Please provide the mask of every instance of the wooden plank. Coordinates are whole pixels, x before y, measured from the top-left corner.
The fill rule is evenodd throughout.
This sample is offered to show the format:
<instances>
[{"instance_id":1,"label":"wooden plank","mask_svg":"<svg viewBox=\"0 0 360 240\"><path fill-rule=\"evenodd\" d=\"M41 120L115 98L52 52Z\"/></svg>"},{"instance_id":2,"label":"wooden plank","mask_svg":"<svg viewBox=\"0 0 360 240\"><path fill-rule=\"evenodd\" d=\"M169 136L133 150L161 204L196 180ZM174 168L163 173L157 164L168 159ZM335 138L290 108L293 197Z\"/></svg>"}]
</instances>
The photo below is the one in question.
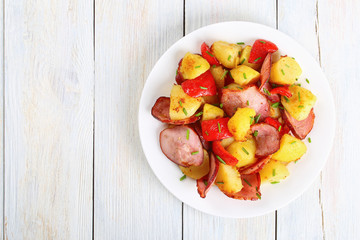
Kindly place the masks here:
<instances>
[{"instance_id":1,"label":"wooden plank","mask_svg":"<svg viewBox=\"0 0 360 240\"><path fill-rule=\"evenodd\" d=\"M94 239L181 239L182 224L181 226L182 215L181 202L168 192L156 178L145 159L139 140L137 120L139 99L147 76L157 60L174 42L182 37L183 29L183 1L143 1L139 0L131 1L105 1L97 0L95 7L96 18L95 23L95 84L95 158Z\"/></svg>"},{"instance_id":2,"label":"wooden plank","mask_svg":"<svg viewBox=\"0 0 360 240\"><path fill-rule=\"evenodd\" d=\"M274 239L275 233L275 214L271 213L264 216L247 219L231 219L211 216L198 211L184 204L184 213L183 217L184 229L184 239ZM186 1L185 16L185 24L186 34L203 26L214 23L224 21L234 21L238 20L245 21L250 21L264 24L272 27L276 27L276 1L229 1Z\"/></svg>"},{"instance_id":3,"label":"wooden plank","mask_svg":"<svg viewBox=\"0 0 360 240\"><path fill-rule=\"evenodd\" d=\"M1 108L0 115L0 209L0 238L3 239L3 208L4 200L3 202L4 180L3 167L4 161L3 163L4 151L4 145L3 141L4 133L3 129L4 123L4 103L3 99L4 95L4 60L4 41L3 43L4 37L4 30L3 26L4 20L3 10L4 5L4 1L1 1L0 4L0 59L0 104Z\"/></svg>"},{"instance_id":4,"label":"wooden plank","mask_svg":"<svg viewBox=\"0 0 360 240\"><path fill-rule=\"evenodd\" d=\"M295 236L299 239L322 239L323 235L322 230L322 219L321 215L322 211L319 199L320 176L311 186L308 190L297 199L277 212L277 239L291 239ZM315 59L319 59L318 52L317 25L316 12L316 1L278 0L278 29L292 37L307 49ZM298 20L301 15L301 21Z\"/></svg>"},{"instance_id":5,"label":"wooden plank","mask_svg":"<svg viewBox=\"0 0 360 240\"><path fill-rule=\"evenodd\" d=\"M72 1L21 0L15 1L5 0L5 149L5 239L92 239L92 193L93 139L93 90L94 86L93 41L93 5L86 0Z\"/></svg>"},{"instance_id":6,"label":"wooden plank","mask_svg":"<svg viewBox=\"0 0 360 240\"><path fill-rule=\"evenodd\" d=\"M358 98L360 73L356 64L360 53L360 49L358 45L360 41L360 33L358 25L360 21L360 2L355 0L348 1L334 0L319 0L318 5L318 12L319 26L318 28L320 43L321 64L327 76L333 91L337 113L337 125L333 150L324 170L322 174L321 201L323 209L323 230L325 239L358 239L360 235L360 230L359 226L360 218L360 206L357 201L360 197L360 192L357 188L359 180L360 163L358 157L360 154L359 142L357 139L360 128L358 121L360 117L360 113L357 109L360 103L360 99Z\"/></svg>"}]
</instances>

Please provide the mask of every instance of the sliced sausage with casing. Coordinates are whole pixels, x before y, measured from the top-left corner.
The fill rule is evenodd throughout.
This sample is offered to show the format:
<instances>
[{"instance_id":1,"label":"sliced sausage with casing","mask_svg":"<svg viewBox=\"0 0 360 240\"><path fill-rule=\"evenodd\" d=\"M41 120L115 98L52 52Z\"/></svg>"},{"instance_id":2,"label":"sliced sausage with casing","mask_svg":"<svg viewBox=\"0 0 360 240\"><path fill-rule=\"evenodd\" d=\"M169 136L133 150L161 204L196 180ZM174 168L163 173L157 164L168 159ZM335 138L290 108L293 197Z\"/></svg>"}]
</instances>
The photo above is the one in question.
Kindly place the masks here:
<instances>
[{"instance_id":1,"label":"sliced sausage with casing","mask_svg":"<svg viewBox=\"0 0 360 240\"><path fill-rule=\"evenodd\" d=\"M308 117L303 120L299 121L294 118L285 110L284 110L282 115L284 120L290 128L292 132L297 138L301 139L305 139L305 138L312 129L314 124L315 115L312 108L308 116Z\"/></svg>"},{"instance_id":2,"label":"sliced sausage with casing","mask_svg":"<svg viewBox=\"0 0 360 240\"><path fill-rule=\"evenodd\" d=\"M256 150L255 155L259 157L265 157L276 152L280 147L280 135L278 130L272 126L268 124L264 123L259 123L261 124L256 124L251 126L251 130L255 138L256 142Z\"/></svg>"}]
</instances>

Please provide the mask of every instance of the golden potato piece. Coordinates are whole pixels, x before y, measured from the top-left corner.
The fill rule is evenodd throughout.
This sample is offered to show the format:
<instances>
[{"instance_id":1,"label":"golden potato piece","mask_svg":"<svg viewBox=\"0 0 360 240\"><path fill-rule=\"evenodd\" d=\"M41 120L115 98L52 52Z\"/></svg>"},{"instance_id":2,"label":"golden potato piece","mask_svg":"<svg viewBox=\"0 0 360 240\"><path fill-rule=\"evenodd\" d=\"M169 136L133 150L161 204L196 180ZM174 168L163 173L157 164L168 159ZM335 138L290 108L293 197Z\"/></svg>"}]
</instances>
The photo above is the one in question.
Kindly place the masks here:
<instances>
[{"instance_id":1,"label":"golden potato piece","mask_svg":"<svg viewBox=\"0 0 360 240\"><path fill-rule=\"evenodd\" d=\"M288 134L284 134L281 139L280 142L280 149L272 155L272 159L284 162L289 162L297 160L303 156L306 153L307 149L306 145L300 140Z\"/></svg>"},{"instance_id":2,"label":"golden potato piece","mask_svg":"<svg viewBox=\"0 0 360 240\"><path fill-rule=\"evenodd\" d=\"M203 111L202 120L209 120L218 118L222 118L224 115L224 111L220 108L217 107L210 104L205 104L203 108Z\"/></svg>"},{"instance_id":3,"label":"golden potato piece","mask_svg":"<svg viewBox=\"0 0 360 240\"><path fill-rule=\"evenodd\" d=\"M261 169L259 173L261 178L261 183L266 183L266 182L275 184L289 176L289 172L286 166L282 163L278 161L272 160L271 160L263 167L265 168Z\"/></svg>"},{"instance_id":4,"label":"golden potato piece","mask_svg":"<svg viewBox=\"0 0 360 240\"><path fill-rule=\"evenodd\" d=\"M182 60L182 62L179 70L182 75L184 79L193 79L199 76L205 72L210 68L210 64L202 57L200 55L194 54L188 52L184 57Z\"/></svg>"},{"instance_id":5,"label":"golden potato piece","mask_svg":"<svg viewBox=\"0 0 360 240\"><path fill-rule=\"evenodd\" d=\"M254 83L259 80L260 76L260 73L250 67L249 67L245 65L240 65L230 71L235 83L239 84L241 86L246 86L246 85Z\"/></svg>"},{"instance_id":6,"label":"golden potato piece","mask_svg":"<svg viewBox=\"0 0 360 240\"><path fill-rule=\"evenodd\" d=\"M240 84L235 83L231 83L225 87L227 88L225 89L236 90L240 90L238 89L242 90L244 88L239 85Z\"/></svg>"},{"instance_id":7,"label":"golden potato piece","mask_svg":"<svg viewBox=\"0 0 360 240\"><path fill-rule=\"evenodd\" d=\"M301 75L302 71L298 63L293 58L289 57L281 57L280 60L273 64L271 68L270 81L272 83L284 85L289 85L294 84L297 78Z\"/></svg>"},{"instance_id":8,"label":"golden potato piece","mask_svg":"<svg viewBox=\"0 0 360 240\"><path fill-rule=\"evenodd\" d=\"M249 135L251 118L255 117L256 113L254 109L248 108L238 108L234 115L232 116L228 122L228 128L229 130L233 135L236 141L242 141L246 140L248 135Z\"/></svg>"},{"instance_id":9,"label":"golden potato piece","mask_svg":"<svg viewBox=\"0 0 360 240\"><path fill-rule=\"evenodd\" d=\"M219 168L217 176L215 183L220 189L220 190L224 191L228 193L234 193L240 191L243 187L240 175L237 169L233 166L227 165L220 163L219 164Z\"/></svg>"},{"instance_id":10,"label":"golden potato piece","mask_svg":"<svg viewBox=\"0 0 360 240\"><path fill-rule=\"evenodd\" d=\"M193 115L201 105L202 101L202 97L196 98L191 97L184 92L181 86L182 85L174 85L171 91L170 96L170 119L175 120L181 120L189 117Z\"/></svg>"},{"instance_id":11,"label":"golden potato piece","mask_svg":"<svg viewBox=\"0 0 360 240\"><path fill-rule=\"evenodd\" d=\"M275 107L277 108L271 106L273 104L270 104L270 113L270 117L277 119L277 118L281 117L281 113L279 107Z\"/></svg>"},{"instance_id":12,"label":"golden potato piece","mask_svg":"<svg viewBox=\"0 0 360 240\"><path fill-rule=\"evenodd\" d=\"M204 160L202 164L198 166L193 166L187 167L179 166L182 172L187 176L194 179L199 179L209 173L209 156L206 150L202 150L204 151Z\"/></svg>"},{"instance_id":13,"label":"golden potato piece","mask_svg":"<svg viewBox=\"0 0 360 240\"><path fill-rule=\"evenodd\" d=\"M217 66L213 67L213 65L210 69L210 71L214 78L215 82L217 88L223 88L225 85L225 77L227 72L226 71L222 66Z\"/></svg>"},{"instance_id":14,"label":"golden potato piece","mask_svg":"<svg viewBox=\"0 0 360 240\"><path fill-rule=\"evenodd\" d=\"M211 47L211 49L214 55L218 60L221 64L227 68L235 68L240 62L240 56L242 48L240 45L235 44L231 44L227 42L221 41L217 41L216 43L215 41Z\"/></svg>"},{"instance_id":15,"label":"golden potato piece","mask_svg":"<svg viewBox=\"0 0 360 240\"><path fill-rule=\"evenodd\" d=\"M255 154L256 150L256 144L255 139L251 138L246 141L242 142L238 142L236 141L229 145L226 149L233 156L238 159L238 163L236 165L237 168L239 168L256 162Z\"/></svg>"},{"instance_id":16,"label":"golden potato piece","mask_svg":"<svg viewBox=\"0 0 360 240\"><path fill-rule=\"evenodd\" d=\"M295 85L288 87L292 94L292 98L286 98L282 95L281 102L284 107L292 117L299 121L303 120L307 118L317 99L315 95L310 91L302 87Z\"/></svg>"},{"instance_id":17,"label":"golden potato piece","mask_svg":"<svg viewBox=\"0 0 360 240\"><path fill-rule=\"evenodd\" d=\"M232 137L228 137L230 138L226 138L222 140L221 141L221 145L225 148L226 148L236 140Z\"/></svg>"},{"instance_id":18,"label":"golden potato piece","mask_svg":"<svg viewBox=\"0 0 360 240\"><path fill-rule=\"evenodd\" d=\"M250 63L248 61L250 54L251 50L251 46L247 45L243 50L240 57L240 64L243 65L250 67L255 70L259 70L261 65L262 64Z\"/></svg>"}]
</instances>

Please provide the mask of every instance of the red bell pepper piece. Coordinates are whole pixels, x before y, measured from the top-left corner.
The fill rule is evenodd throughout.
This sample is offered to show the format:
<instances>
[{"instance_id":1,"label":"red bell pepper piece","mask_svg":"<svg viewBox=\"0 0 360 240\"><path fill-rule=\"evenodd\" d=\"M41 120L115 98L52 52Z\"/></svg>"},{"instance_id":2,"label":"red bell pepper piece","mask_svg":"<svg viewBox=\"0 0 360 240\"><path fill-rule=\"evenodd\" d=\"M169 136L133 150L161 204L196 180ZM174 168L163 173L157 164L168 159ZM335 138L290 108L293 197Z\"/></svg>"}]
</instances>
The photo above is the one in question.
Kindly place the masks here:
<instances>
[{"instance_id":1,"label":"red bell pepper piece","mask_svg":"<svg viewBox=\"0 0 360 240\"><path fill-rule=\"evenodd\" d=\"M203 43L201 46L201 51L202 57L208 61L210 65L214 65L219 66L220 64L219 62L215 57L211 51L208 45L204 42Z\"/></svg>"},{"instance_id":2,"label":"red bell pepper piece","mask_svg":"<svg viewBox=\"0 0 360 240\"><path fill-rule=\"evenodd\" d=\"M290 129L289 128L286 124L283 124L283 125L278 121L277 120L270 117L268 117L263 121L266 123L274 127L279 130L280 127L280 134L279 132L280 136L281 136L285 134L289 133Z\"/></svg>"},{"instance_id":3,"label":"red bell pepper piece","mask_svg":"<svg viewBox=\"0 0 360 240\"><path fill-rule=\"evenodd\" d=\"M184 81L181 85L185 93L192 97L211 96L212 96L216 95L217 91L215 81L209 69L208 71L207 71L196 78L195 79L191 79Z\"/></svg>"},{"instance_id":4,"label":"red bell pepper piece","mask_svg":"<svg viewBox=\"0 0 360 240\"><path fill-rule=\"evenodd\" d=\"M264 60L267 54L276 52L278 49L278 47L273 43L269 41L262 39L257 39L254 43L251 50L248 62L251 63L261 64Z\"/></svg>"},{"instance_id":5,"label":"red bell pepper piece","mask_svg":"<svg viewBox=\"0 0 360 240\"><path fill-rule=\"evenodd\" d=\"M282 135L287 134L290 132L290 128L285 124L283 124L280 132L280 136L284 136Z\"/></svg>"},{"instance_id":6,"label":"red bell pepper piece","mask_svg":"<svg viewBox=\"0 0 360 240\"><path fill-rule=\"evenodd\" d=\"M177 67L176 75L175 79L178 85L181 85L185 80L182 75L180 71L180 67L182 62L182 59L181 59L178 64L178 69Z\"/></svg>"},{"instance_id":7,"label":"red bell pepper piece","mask_svg":"<svg viewBox=\"0 0 360 240\"><path fill-rule=\"evenodd\" d=\"M222 159L227 165L235 166L238 162L238 159L236 158L228 152L225 149L221 144L221 141L214 141L212 144L212 149L215 155L216 155Z\"/></svg>"},{"instance_id":8,"label":"red bell pepper piece","mask_svg":"<svg viewBox=\"0 0 360 240\"><path fill-rule=\"evenodd\" d=\"M228 124L229 118L218 118L220 119L206 120L202 121L201 125L202 129L202 132L203 136L206 141L215 141L230 137L232 136L228 128Z\"/></svg>"},{"instance_id":9,"label":"red bell pepper piece","mask_svg":"<svg viewBox=\"0 0 360 240\"><path fill-rule=\"evenodd\" d=\"M292 97L292 93L290 91L288 87L284 86L285 87L279 87L275 88L270 91L270 94L279 94L285 96L289 98Z\"/></svg>"}]
</instances>

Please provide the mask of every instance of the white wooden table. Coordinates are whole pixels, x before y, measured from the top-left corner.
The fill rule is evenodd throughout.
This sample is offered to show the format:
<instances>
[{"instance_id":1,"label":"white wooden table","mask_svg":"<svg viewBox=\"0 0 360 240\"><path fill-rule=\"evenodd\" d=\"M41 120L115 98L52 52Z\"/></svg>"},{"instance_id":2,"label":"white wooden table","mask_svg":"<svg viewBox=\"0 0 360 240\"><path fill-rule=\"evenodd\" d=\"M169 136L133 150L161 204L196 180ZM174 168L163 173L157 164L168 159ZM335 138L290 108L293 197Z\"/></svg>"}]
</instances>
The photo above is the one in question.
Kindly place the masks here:
<instances>
[{"instance_id":1,"label":"white wooden table","mask_svg":"<svg viewBox=\"0 0 360 240\"><path fill-rule=\"evenodd\" d=\"M360 239L360 196L359 185L360 159L359 134L360 76L357 62L360 55L360 1L356 0L207 0L20 0L5 0L0 2L1 55L0 73L3 78L0 89L1 123L0 203L2 239L207 239L347 239ZM137 120L138 105L142 88L151 69L165 50L184 35L200 27L217 22L239 20L257 22L281 30L299 41L319 62L328 78L334 95L337 112L336 138L331 156L320 176L304 194L286 207L264 216L248 219L227 219L204 214L185 205L173 196L160 184L147 163L139 142Z\"/></svg>"}]
</instances>

